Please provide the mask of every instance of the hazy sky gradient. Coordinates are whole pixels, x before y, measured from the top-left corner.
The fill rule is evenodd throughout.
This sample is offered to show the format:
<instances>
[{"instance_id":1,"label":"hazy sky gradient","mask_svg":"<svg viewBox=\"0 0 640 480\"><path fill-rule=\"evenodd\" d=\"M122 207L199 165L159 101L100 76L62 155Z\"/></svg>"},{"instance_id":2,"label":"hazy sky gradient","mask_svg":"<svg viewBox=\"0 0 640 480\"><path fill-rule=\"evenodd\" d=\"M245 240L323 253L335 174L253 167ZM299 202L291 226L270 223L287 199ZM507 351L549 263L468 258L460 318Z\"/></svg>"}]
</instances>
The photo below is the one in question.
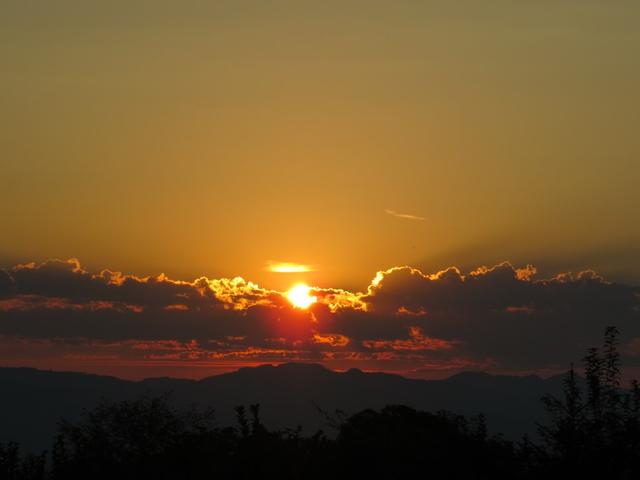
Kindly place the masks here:
<instances>
[{"instance_id":1,"label":"hazy sky gradient","mask_svg":"<svg viewBox=\"0 0 640 480\"><path fill-rule=\"evenodd\" d=\"M640 283L640 166L640 3L636 1L446 1L326 2L9 1L0 5L0 146L0 263L75 257L93 269L105 267L140 274L164 272L179 277L240 275L275 289L290 281L265 270L267 262L284 261L315 265L305 279L322 286L366 287L374 270L407 263L433 271L451 264L474 266L505 260L536 264L543 271L594 268L611 278ZM425 219L420 221L387 214L388 210Z\"/></svg>"}]
</instances>

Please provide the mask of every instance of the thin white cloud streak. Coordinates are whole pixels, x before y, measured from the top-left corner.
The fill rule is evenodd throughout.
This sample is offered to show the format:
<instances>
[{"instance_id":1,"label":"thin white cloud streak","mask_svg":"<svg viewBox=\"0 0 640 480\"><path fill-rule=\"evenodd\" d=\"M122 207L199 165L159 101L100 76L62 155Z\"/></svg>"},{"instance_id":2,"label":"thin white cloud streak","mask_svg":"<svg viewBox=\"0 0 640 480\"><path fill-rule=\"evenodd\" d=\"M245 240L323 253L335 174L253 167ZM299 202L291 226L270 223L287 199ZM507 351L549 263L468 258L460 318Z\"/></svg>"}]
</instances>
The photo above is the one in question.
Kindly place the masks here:
<instances>
[{"instance_id":1,"label":"thin white cloud streak","mask_svg":"<svg viewBox=\"0 0 640 480\"><path fill-rule=\"evenodd\" d=\"M424 221L427 220L423 217L415 215L405 213L401 213L394 211L396 210L389 209L385 209L384 211L385 213L395 217L405 219L417 221Z\"/></svg>"}]
</instances>

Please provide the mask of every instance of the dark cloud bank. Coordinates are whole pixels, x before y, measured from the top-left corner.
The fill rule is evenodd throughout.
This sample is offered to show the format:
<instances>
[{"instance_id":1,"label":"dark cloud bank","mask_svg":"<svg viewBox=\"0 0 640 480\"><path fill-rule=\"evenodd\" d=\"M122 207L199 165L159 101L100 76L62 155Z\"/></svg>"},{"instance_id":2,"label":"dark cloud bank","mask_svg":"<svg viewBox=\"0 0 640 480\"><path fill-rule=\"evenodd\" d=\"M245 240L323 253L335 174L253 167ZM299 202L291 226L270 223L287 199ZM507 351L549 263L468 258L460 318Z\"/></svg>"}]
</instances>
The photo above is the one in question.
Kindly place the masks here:
<instances>
[{"instance_id":1,"label":"dark cloud bank","mask_svg":"<svg viewBox=\"0 0 640 480\"><path fill-rule=\"evenodd\" d=\"M637 365L640 358L640 288L607 281L591 270L572 275L565 272L548 279L537 279L535 267L516 268L508 263L480 268L465 275L454 267L430 275L409 267L396 267L379 273L362 293L329 288L313 290L319 301L306 311L291 307L284 293L264 289L244 279L210 279L203 277L187 283L162 276L141 278L107 270L97 273L86 272L76 259L15 266L0 272L0 363L21 361L28 364L30 358L52 358L68 360L70 369L78 361L95 362L148 363L266 362L296 360L319 361L340 368L355 366L423 375L467 369L480 369L505 372L558 371L582 356L585 347L597 344L606 325L616 324L622 332L622 347L627 365Z\"/></svg>"}]
</instances>

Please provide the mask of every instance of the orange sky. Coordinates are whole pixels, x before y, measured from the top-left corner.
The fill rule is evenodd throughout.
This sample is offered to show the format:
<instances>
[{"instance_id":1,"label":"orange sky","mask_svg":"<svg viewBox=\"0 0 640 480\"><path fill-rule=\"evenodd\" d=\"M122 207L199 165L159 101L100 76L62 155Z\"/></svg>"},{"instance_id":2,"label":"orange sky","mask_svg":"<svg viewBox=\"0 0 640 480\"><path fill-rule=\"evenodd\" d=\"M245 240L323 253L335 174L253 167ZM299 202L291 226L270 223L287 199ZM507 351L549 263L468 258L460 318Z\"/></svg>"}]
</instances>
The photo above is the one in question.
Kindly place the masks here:
<instances>
[{"instance_id":1,"label":"orange sky","mask_svg":"<svg viewBox=\"0 0 640 480\"><path fill-rule=\"evenodd\" d=\"M639 1L412 1L202 1L140 0L30 2L7 0L0 7L0 283L0 342L5 350L0 363L75 365L90 361L151 365L165 354L215 369L222 351L229 353L223 365L236 365L243 351L247 362L299 359L433 376L438 369L553 370L573 359L610 319L628 324L626 355L639 353L634 324L640 280L640 166L640 56ZM516 342L529 337L548 343L543 333L565 315L583 335L563 350L559 342L545 359ZM318 301L307 310L292 309L284 292L300 281L311 286ZM378 272L389 272L384 288L367 297ZM136 294L114 283L114 271L134 285ZM220 294L241 287L249 288L230 301ZM194 301L181 311L183 303L172 288ZM141 342L156 342L149 352L133 347ZM513 316L522 320L521 331L510 331ZM291 320L294 333L277 332ZM334 310L336 297L352 301Z\"/></svg>"},{"instance_id":2,"label":"orange sky","mask_svg":"<svg viewBox=\"0 0 640 480\"><path fill-rule=\"evenodd\" d=\"M640 225L637 220L640 144L637 129L640 106L639 3L634 1L526 2L427 1L371 2L219 2L118 0L100 4L76 0L35 5L14 0L3 2L0 24L3 71L0 93L0 219L0 264L77 257L93 269L108 267L141 275L165 273L179 277L240 275L276 289L296 281L265 271L268 262L296 262L317 267L306 279L321 285L355 288L367 283L372 271L406 263L433 271L453 264L470 268L507 259L517 263L534 262L546 272L593 267L616 279L638 282Z\"/></svg>"}]
</instances>

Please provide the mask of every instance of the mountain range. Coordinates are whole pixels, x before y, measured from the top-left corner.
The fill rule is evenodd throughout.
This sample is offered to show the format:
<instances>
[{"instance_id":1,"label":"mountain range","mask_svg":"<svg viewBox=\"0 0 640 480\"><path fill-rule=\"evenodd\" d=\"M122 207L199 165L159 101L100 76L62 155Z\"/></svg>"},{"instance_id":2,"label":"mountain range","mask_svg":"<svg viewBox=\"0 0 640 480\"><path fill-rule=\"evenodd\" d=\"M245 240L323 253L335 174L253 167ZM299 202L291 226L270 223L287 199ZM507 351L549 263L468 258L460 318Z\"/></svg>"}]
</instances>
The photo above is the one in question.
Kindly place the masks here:
<instances>
[{"instance_id":1,"label":"mountain range","mask_svg":"<svg viewBox=\"0 0 640 480\"><path fill-rule=\"evenodd\" d=\"M535 435L537 422L544 422L545 416L540 398L546 394L559 395L562 390L562 375L545 379L535 376L506 376L475 372L460 373L444 380L419 380L386 373L369 373L354 369L343 372L333 371L317 364L286 363L277 366L267 365L242 368L237 371L196 380L169 378L151 378L135 382L112 377L80 373L47 371L28 368L0 368L0 441L18 441L25 450L38 451L50 448L60 419L74 420L104 399L113 401L168 394L176 406L214 407L217 421L222 425L233 425L235 416L234 406L260 403L262 420L269 428L295 428L300 425L306 434L321 429L331 436L332 431L322 411L332 414L337 410L352 414L367 408L377 409L389 404L401 404L428 411L446 410L465 415L484 414L490 431L515 440L524 434Z\"/></svg>"}]
</instances>

